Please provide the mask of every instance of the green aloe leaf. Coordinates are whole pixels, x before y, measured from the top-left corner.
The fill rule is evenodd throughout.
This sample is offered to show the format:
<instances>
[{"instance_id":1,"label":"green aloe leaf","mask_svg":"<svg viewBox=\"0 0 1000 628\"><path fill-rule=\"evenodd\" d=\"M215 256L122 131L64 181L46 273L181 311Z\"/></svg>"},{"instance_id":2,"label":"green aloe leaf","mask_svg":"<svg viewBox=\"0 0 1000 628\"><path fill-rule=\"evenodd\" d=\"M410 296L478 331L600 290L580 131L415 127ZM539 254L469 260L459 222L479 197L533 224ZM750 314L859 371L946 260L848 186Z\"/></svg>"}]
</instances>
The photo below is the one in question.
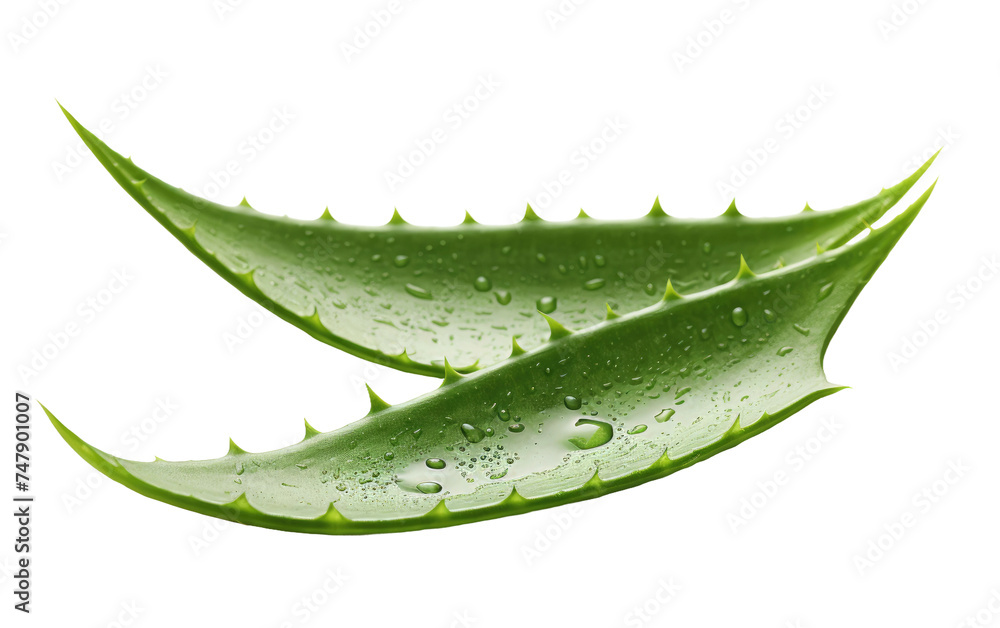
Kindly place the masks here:
<instances>
[{"instance_id":1,"label":"green aloe leaf","mask_svg":"<svg viewBox=\"0 0 1000 628\"><path fill-rule=\"evenodd\" d=\"M848 242L895 205L929 167L933 158L912 176L868 200L839 210L818 212L809 210L781 219L747 219L733 206L716 219L692 220L667 216L657 202L647 217L625 221L596 221L582 217L562 224L538 220L529 207L525 220L515 225L487 226L470 220L456 228L424 228L405 223L396 213L388 225L374 228L338 224L326 211L318 220L296 220L259 213L245 204L230 208L193 196L152 176L105 145L66 113L77 132L120 185L190 251L247 296L317 339L370 361L418 374L443 376L445 356L460 373L503 361L514 337L525 348L540 346L548 331L537 310L557 316L565 325L580 329L601 322L609 307L622 314L655 304L669 279L679 291L698 292L732 280L742 254L752 268L762 271L800 262L817 252Z\"/></svg>"},{"instance_id":2,"label":"green aloe leaf","mask_svg":"<svg viewBox=\"0 0 1000 628\"><path fill-rule=\"evenodd\" d=\"M724 285L681 298L669 284L661 302L574 333L547 317L552 339L527 353L515 348L512 357L464 377L449 368L440 389L391 408L372 393L372 410L365 418L332 432L319 433L308 425L301 443L271 452L249 454L232 443L228 454L216 460L189 462L138 462L121 459L87 445L49 414L58 431L80 455L102 473L142 494L196 512L258 526L311 533L359 534L439 527L515 514L594 497L671 474L756 435L814 401L839 389L827 381L821 364L828 344L851 304L928 199L933 186L915 204L885 226L854 242L756 277L742 261L734 263L735 278Z\"/></svg>"}]
</instances>

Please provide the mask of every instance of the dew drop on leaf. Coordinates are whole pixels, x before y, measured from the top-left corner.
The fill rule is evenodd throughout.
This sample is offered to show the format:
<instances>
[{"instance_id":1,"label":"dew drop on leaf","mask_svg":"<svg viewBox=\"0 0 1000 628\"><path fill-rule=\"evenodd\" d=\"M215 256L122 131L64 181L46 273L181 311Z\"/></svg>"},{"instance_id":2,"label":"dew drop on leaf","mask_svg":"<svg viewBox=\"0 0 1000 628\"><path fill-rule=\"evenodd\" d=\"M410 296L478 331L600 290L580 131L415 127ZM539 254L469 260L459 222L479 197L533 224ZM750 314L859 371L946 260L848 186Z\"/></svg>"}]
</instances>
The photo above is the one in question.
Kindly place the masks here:
<instances>
[{"instance_id":1,"label":"dew drop on leaf","mask_svg":"<svg viewBox=\"0 0 1000 628\"><path fill-rule=\"evenodd\" d=\"M733 310L731 315L732 321L737 327L742 327L746 325L748 321L748 316L745 310L742 307L738 307Z\"/></svg>"},{"instance_id":2,"label":"dew drop on leaf","mask_svg":"<svg viewBox=\"0 0 1000 628\"><path fill-rule=\"evenodd\" d=\"M485 438L486 434L482 429L467 423L461 424L461 430L466 439L471 443L479 443Z\"/></svg>"},{"instance_id":3,"label":"dew drop on leaf","mask_svg":"<svg viewBox=\"0 0 1000 628\"><path fill-rule=\"evenodd\" d=\"M440 492L442 490L442 486L435 482L424 482L417 484L416 488L421 492L427 494L432 494Z\"/></svg>"},{"instance_id":4,"label":"dew drop on leaf","mask_svg":"<svg viewBox=\"0 0 1000 628\"><path fill-rule=\"evenodd\" d=\"M489 291L492 287L492 282L486 276L480 276L475 279L474 283L474 287L477 291L481 292L485 292Z\"/></svg>"}]
</instances>

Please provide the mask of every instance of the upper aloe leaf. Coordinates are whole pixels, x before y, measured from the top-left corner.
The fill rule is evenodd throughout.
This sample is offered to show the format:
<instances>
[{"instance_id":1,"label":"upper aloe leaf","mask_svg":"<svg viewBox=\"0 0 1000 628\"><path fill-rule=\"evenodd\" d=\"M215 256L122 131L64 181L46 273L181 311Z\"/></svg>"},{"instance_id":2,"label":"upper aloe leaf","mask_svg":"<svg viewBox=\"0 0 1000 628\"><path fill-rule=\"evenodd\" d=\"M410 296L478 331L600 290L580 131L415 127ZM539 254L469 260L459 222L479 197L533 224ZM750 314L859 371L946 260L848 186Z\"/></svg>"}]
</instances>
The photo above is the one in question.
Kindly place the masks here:
<instances>
[{"instance_id":1,"label":"upper aloe leaf","mask_svg":"<svg viewBox=\"0 0 1000 628\"><path fill-rule=\"evenodd\" d=\"M324 434L308 428L301 444L265 453L248 453L233 445L225 457L201 462L130 462L89 447L49 414L60 433L81 456L111 478L149 497L202 513L264 527L334 534L386 532L450 525L503 516L588 498L662 477L730 447L770 427L815 400L838 390L825 377L821 363L828 343L851 304L926 201L930 190L910 209L866 237L793 266L756 276L742 263L730 283L682 298L669 286L662 302L572 334L550 318L552 340L529 352L515 351L511 358L462 378L449 368L446 382L434 392L391 408L372 393L372 411L360 421Z\"/></svg>"},{"instance_id":2,"label":"upper aloe leaf","mask_svg":"<svg viewBox=\"0 0 1000 628\"><path fill-rule=\"evenodd\" d=\"M741 253L758 272L796 263L823 249L846 243L879 218L905 194L930 165L933 158L908 179L866 201L839 210L803 213L778 219L747 219L732 208L713 220L688 220L668 217L656 203L649 215L637 220L604 222L582 218L561 224L538 220L530 208L525 220L515 225L487 226L468 221L457 228L424 228L406 224L395 214L390 224L375 228L337 224L326 211L318 220L305 221L262 214L243 204L228 208L189 194L150 175L108 147L66 114L89 148L126 191L201 260L245 294L318 339L363 358L409 372L442 376L445 355L460 373L495 363L506 357L513 337L526 349L540 345L548 330L536 310L555 315L566 325L582 329L602 321L610 309L619 313L632 312L654 303L669 279L680 291L697 292L732 280Z\"/></svg>"}]
</instances>

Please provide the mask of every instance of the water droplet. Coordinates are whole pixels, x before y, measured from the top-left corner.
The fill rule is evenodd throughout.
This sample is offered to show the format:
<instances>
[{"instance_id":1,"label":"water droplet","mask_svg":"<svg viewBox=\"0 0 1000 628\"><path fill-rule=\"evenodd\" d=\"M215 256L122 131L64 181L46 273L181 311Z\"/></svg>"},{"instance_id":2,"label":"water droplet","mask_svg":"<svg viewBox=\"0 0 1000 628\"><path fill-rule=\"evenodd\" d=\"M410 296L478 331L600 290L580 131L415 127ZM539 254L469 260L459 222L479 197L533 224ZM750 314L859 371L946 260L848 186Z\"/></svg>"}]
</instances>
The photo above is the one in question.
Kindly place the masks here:
<instances>
[{"instance_id":1,"label":"water droplet","mask_svg":"<svg viewBox=\"0 0 1000 628\"><path fill-rule=\"evenodd\" d=\"M440 492L442 490L442 486L435 482L424 482L417 484L416 488L421 492L427 494L432 494Z\"/></svg>"},{"instance_id":2,"label":"water droplet","mask_svg":"<svg viewBox=\"0 0 1000 628\"><path fill-rule=\"evenodd\" d=\"M763 313L764 317L767 322L774 322L777 317L775 313L769 309L765 309Z\"/></svg>"},{"instance_id":3,"label":"water droplet","mask_svg":"<svg viewBox=\"0 0 1000 628\"><path fill-rule=\"evenodd\" d=\"M821 287L819 292L818 301L821 301L828 297L832 292L834 285L832 282Z\"/></svg>"},{"instance_id":4,"label":"water droplet","mask_svg":"<svg viewBox=\"0 0 1000 628\"><path fill-rule=\"evenodd\" d=\"M537 253L536 258L538 262L542 263L546 263L547 260L545 255L542 253Z\"/></svg>"},{"instance_id":5,"label":"water droplet","mask_svg":"<svg viewBox=\"0 0 1000 628\"><path fill-rule=\"evenodd\" d=\"M536 301L536 306L538 310L546 314L549 314L555 311L557 307L557 301L555 297L550 297L546 296L541 298Z\"/></svg>"},{"instance_id":6,"label":"water droplet","mask_svg":"<svg viewBox=\"0 0 1000 628\"><path fill-rule=\"evenodd\" d=\"M383 456L385 460L389 461L393 459L394 457L394 453L390 451L391 452L386 452Z\"/></svg>"},{"instance_id":7,"label":"water droplet","mask_svg":"<svg viewBox=\"0 0 1000 628\"><path fill-rule=\"evenodd\" d=\"M498 290L494 292L497 302L502 305L508 305L511 301L511 295L509 291L503 290Z\"/></svg>"},{"instance_id":8,"label":"water droplet","mask_svg":"<svg viewBox=\"0 0 1000 628\"><path fill-rule=\"evenodd\" d=\"M567 408L571 410L577 410L581 408L582 403L580 399L574 396L566 396L564 399L564 403Z\"/></svg>"},{"instance_id":9,"label":"water droplet","mask_svg":"<svg viewBox=\"0 0 1000 628\"><path fill-rule=\"evenodd\" d=\"M676 412L674 408L669 408L664 410L659 413L654 417L657 422L662 423L667 421L674 416Z\"/></svg>"},{"instance_id":10,"label":"water droplet","mask_svg":"<svg viewBox=\"0 0 1000 628\"><path fill-rule=\"evenodd\" d=\"M409 263L409 257L405 255L397 255L394 259L394 265L399 268L406 267Z\"/></svg>"},{"instance_id":11,"label":"water droplet","mask_svg":"<svg viewBox=\"0 0 1000 628\"><path fill-rule=\"evenodd\" d=\"M514 423L507 427L510 432L517 433L522 432L525 428L523 424L518 423Z\"/></svg>"},{"instance_id":12,"label":"water droplet","mask_svg":"<svg viewBox=\"0 0 1000 628\"><path fill-rule=\"evenodd\" d=\"M592 449L604 445L612 439L614 434L614 429L610 424L605 422L587 419L580 419L575 424L577 427L582 426L592 426L598 428L588 437L569 438L569 442L583 450Z\"/></svg>"},{"instance_id":13,"label":"water droplet","mask_svg":"<svg viewBox=\"0 0 1000 628\"><path fill-rule=\"evenodd\" d=\"M594 256L594 263L596 267L604 267L606 264L606 258L602 255L598 254Z\"/></svg>"},{"instance_id":14,"label":"water droplet","mask_svg":"<svg viewBox=\"0 0 1000 628\"><path fill-rule=\"evenodd\" d=\"M793 351L793 347L789 346L786 346L781 348L777 351L777 355L780 356L784 356L788 354Z\"/></svg>"},{"instance_id":15,"label":"water droplet","mask_svg":"<svg viewBox=\"0 0 1000 628\"><path fill-rule=\"evenodd\" d=\"M748 321L748 316L745 310L740 307L738 307L733 310L731 315L732 321L737 327L742 327L746 325Z\"/></svg>"},{"instance_id":16,"label":"water droplet","mask_svg":"<svg viewBox=\"0 0 1000 628\"><path fill-rule=\"evenodd\" d=\"M509 421L511 417L509 410L505 409L500 409L498 412L498 417L503 421Z\"/></svg>"},{"instance_id":17,"label":"water droplet","mask_svg":"<svg viewBox=\"0 0 1000 628\"><path fill-rule=\"evenodd\" d=\"M793 324L793 328L802 335L807 336L810 334L810 330L796 323L797 324Z\"/></svg>"},{"instance_id":18,"label":"water droplet","mask_svg":"<svg viewBox=\"0 0 1000 628\"><path fill-rule=\"evenodd\" d=\"M710 254L712 250L712 246L710 242L705 242L703 245L702 249L705 254Z\"/></svg>"},{"instance_id":19,"label":"water droplet","mask_svg":"<svg viewBox=\"0 0 1000 628\"><path fill-rule=\"evenodd\" d=\"M479 443L485 438L486 434L482 429L467 423L461 424L461 430L463 434L470 443Z\"/></svg>"},{"instance_id":20,"label":"water droplet","mask_svg":"<svg viewBox=\"0 0 1000 628\"><path fill-rule=\"evenodd\" d=\"M426 466L432 469L440 470L445 468L446 464L444 460L437 458L431 458L426 460Z\"/></svg>"},{"instance_id":21,"label":"water droplet","mask_svg":"<svg viewBox=\"0 0 1000 628\"><path fill-rule=\"evenodd\" d=\"M594 278L584 283L584 289L590 291L597 290L605 286L606 281L602 278Z\"/></svg>"},{"instance_id":22,"label":"water droplet","mask_svg":"<svg viewBox=\"0 0 1000 628\"><path fill-rule=\"evenodd\" d=\"M630 435L638 434L647 431L647 426L643 424L639 424L632 428L626 432Z\"/></svg>"},{"instance_id":23,"label":"water droplet","mask_svg":"<svg viewBox=\"0 0 1000 628\"><path fill-rule=\"evenodd\" d=\"M486 276L480 276L474 280L474 287L477 291L481 292L485 292L490 290L492 286L492 282Z\"/></svg>"},{"instance_id":24,"label":"water droplet","mask_svg":"<svg viewBox=\"0 0 1000 628\"><path fill-rule=\"evenodd\" d=\"M405 284L405 290L411 295L417 298L424 299L432 299L431 293L427 290L413 284Z\"/></svg>"}]
</instances>

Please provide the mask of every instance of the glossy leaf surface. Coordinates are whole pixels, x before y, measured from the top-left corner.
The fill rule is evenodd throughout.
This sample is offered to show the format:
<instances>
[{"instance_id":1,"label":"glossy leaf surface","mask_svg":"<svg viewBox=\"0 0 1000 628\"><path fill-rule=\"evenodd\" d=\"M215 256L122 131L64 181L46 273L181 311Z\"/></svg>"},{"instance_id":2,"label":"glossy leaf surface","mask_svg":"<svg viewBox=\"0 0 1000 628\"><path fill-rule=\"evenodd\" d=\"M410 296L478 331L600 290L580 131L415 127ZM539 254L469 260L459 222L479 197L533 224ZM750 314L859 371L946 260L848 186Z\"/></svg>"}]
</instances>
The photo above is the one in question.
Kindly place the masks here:
<instances>
[{"instance_id":1,"label":"glossy leaf surface","mask_svg":"<svg viewBox=\"0 0 1000 628\"><path fill-rule=\"evenodd\" d=\"M183 508L252 525L312 533L359 534L439 527L514 514L595 497L671 474L756 435L814 401L839 389L827 381L821 365L826 348L847 310L927 200L930 189L912 207L885 226L856 241L762 275L755 275L737 257L725 284L682 297L669 285L659 303L572 333L549 317L539 317L550 330L551 339L526 353L515 349L510 357L463 378L450 368L439 390L390 408L372 392L372 411L362 419L332 432L319 433L308 427L302 443L271 452L249 453L234 445L222 459L187 462L138 462L121 459L89 446L48 414L67 442L95 468L139 493Z\"/></svg>"},{"instance_id":2,"label":"glossy leaf surface","mask_svg":"<svg viewBox=\"0 0 1000 628\"><path fill-rule=\"evenodd\" d=\"M150 175L100 141L67 114L76 131L120 185L190 251L243 293L319 340L370 361L423 375L443 376L445 356L460 373L498 363L508 355L512 337L527 350L543 344L549 330L537 310L556 317L569 328L586 328L605 319L608 304L616 313L630 313L656 303L669 279L677 290L692 294L732 280L742 255L757 273L792 264L849 241L891 208L930 166L931 160L905 181L860 204L833 211L806 211L785 218L751 219L741 216L734 206L718 218L694 220L668 217L657 203L647 217L624 221L599 221L582 217L562 224L539 220L529 208L526 219L516 225L488 226L469 220L455 228L425 228L404 223L397 213L389 224L372 228L337 223L326 211L318 220L297 220L260 213L245 205L225 207L189 194ZM199 302L192 315L206 306Z\"/></svg>"}]
</instances>

